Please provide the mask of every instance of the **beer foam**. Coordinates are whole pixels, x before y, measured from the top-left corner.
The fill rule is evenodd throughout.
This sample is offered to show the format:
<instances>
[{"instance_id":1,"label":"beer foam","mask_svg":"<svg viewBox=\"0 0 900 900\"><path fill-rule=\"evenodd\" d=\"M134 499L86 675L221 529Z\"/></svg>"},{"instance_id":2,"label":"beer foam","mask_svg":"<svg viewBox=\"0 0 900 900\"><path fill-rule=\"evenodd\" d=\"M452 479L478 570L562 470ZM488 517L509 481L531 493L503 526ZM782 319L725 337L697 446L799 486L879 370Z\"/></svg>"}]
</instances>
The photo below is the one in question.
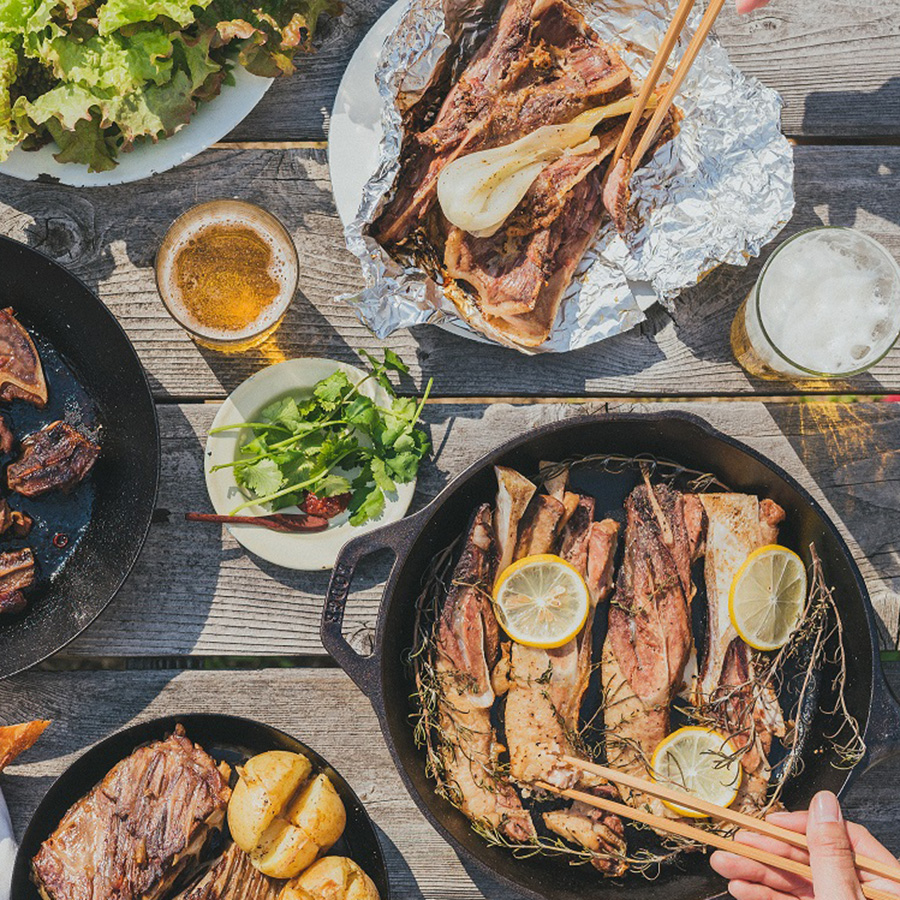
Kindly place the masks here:
<instances>
[{"instance_id":1,"label":"beer foam","mask_svg":"<svg viewBox=\"0 0 900 900\"><path fill-rule=\"evenodd\" d=\"M177 319L188 328L204 338L221 341L238 341L252 338L277 323L291 302L298 278L298 265L295 247L289 236L272 226L251 208L245 213L238 209L225 213L212 211L200 213L191 220L189 212L177 233L166 244L157 265L159 288ZM266 271L279 287L279 293L260 315L243 329L237 331L212 328L198 321L183 301L177 280L175 263L182 250L209 229L222 227L247 228L260 238L271 251L271 260Z\"/></svg>"},{"instance_id":2,"label":"beer foam","mask_svg":"<svg viewBox=\"0 0 900 900\"><path fill-rule=\"evenodd\" d=\"M890 255L876 241L850 229L822 229L800 237L784 245L768 266L761 283L758 302L760 318L771 342L787 357L801 367L819 373L841 375L872 365L889 349L900 330L900 269Z\"/></svg>"}]
</instances>

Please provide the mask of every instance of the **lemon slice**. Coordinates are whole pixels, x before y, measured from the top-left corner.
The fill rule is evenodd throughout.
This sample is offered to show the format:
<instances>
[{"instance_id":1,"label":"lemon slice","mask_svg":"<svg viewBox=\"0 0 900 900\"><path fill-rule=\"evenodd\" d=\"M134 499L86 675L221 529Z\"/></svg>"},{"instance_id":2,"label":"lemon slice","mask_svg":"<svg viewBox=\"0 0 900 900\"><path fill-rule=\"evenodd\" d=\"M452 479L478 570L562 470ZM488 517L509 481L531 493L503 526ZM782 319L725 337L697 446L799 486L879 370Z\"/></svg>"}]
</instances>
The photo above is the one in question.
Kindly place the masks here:
<instances>
[{"instance_id":1,"label":"lemon slice","mask_svg":"<svg viewBox=\"0 0 900 900\"><path fill-rule=\"evenodd\" d=\"M658 744L651 761L651 777L657 782L726 808L735 800L741 781L741 766L734 746L726 736L712 729L698 726L689 726L678 729ZM680 816L703 818L704 814L663 799L665 805Z\"/></svg>"},{"instance_id":2,"label":"lemon slice","mask_svg":"<svg viewBox=\"0 0 900 900\"><path fill-rule=\"evenodd\" d=\"M546 554L526 557L511 565L502 572L494 588L494 600L498 621L506 633L515 641L530 647L553 648L561 646L576 636L585 624L590 606L588 588L580 573L571 565L558 556Z\"/></svg>"},{"instance_id":3,"label":"lemon slice","mask_svg":"<svg viewBox=\"0 0 900 900\"><path fill-rule=\"evenodd\" d=\"M777 649L785 644L802 617L807 595L807 573L803 561L793 550L777 545L767 545L751 553L734 577L729 594L729 613L731 621L741 638L754 649L768 651Z\"/></svg>"}]
</instances>

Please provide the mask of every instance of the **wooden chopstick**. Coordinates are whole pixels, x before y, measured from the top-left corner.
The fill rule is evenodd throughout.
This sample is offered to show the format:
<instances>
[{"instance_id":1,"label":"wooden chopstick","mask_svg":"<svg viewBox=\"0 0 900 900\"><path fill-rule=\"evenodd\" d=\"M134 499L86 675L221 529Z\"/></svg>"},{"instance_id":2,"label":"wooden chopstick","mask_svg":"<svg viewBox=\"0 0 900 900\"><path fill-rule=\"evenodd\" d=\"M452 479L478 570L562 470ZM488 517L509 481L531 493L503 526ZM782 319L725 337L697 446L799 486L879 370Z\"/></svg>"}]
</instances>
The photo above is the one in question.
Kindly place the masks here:
<instances>
[{"instance_id":1,"label":"wooden chopstick","mask_svg":"<svg viewBox=\"0 0 900 900\"><path fill-rule=\"evenodd\" d=\"M574 757L564 755L563 761L584 771L601 776L607 780L705 814L785 843L808 852L808 843L805 835L737 811L716 805L697 797L659 783ZM855 864L859 870L900 883L900 869L856 853Z\"/></svg>"},{"instance_id":2,"label":"wooden chopstick","mask_svg":"<svg viewBox=\"0 0 900 900\"><path fill-rule=\"evenodd\" d=\"M628 145L645 112L647 104L670 57L676 42L682 31L696 0L681 0L679 5L653 61L652 65L639 93L636 104L629 117L610 163L610 169L615 167Z\"/></svg>"},{"instance_id":3,"label":"wooden chopstick","mask_svg":"<svg viewBox=\"0 0 900 900\"><path fill-rule=\"evenodd\" d=\"M691 40L650 122L645 131L631 160L630 176L638 166L655 139L661 125L672 105L673 101L724 5L725 0L710 0L710 3L695 34Z\"/></svg>"},{"instance_id":4,"label":"wooden chopstick","mask_svg":"<svg viewBox=\"0 0 900 900\"><path fill-rule=\"evenodd\" d=\"M812 882L812 871L808 865L778 855L690 825L676 819L670 819L608 799L577 790L561 790L542 782L536 782L537 786L556 795L583 802L588 805L632 819L650 827L714 847L802 877ZM897 895L862 883L862 894L870 900L897 900Z\"/></svg>"}]
</instances>

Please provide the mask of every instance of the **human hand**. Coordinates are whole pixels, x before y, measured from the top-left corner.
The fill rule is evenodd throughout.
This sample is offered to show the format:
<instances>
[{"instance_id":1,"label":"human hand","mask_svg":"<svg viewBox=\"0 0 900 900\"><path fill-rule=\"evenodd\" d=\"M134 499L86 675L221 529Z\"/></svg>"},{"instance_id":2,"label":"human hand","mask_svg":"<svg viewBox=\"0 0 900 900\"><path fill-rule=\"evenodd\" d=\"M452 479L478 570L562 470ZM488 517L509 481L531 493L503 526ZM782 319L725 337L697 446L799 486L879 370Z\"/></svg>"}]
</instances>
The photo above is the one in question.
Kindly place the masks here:
<instances>
[{"instance_id":1,"label":"human hand","mask_svg":"<svg viewBox=\"0 0 900 900\"><path fill-rule=\"evenodd\" d=\"M862 826L844 822L837 798L831 792L823 791L814 796L809 812L773 813L766 820L793 831L806 834L809 853L776 840L748 831L739 831L734 839L742 842L809 865L813 873L813 884L806 879L724 851L717 851L711 856L710 863L715 871L729 880L729 891L736 900L863 900L860 880L900 897L900 884L865 873L856 873L852 854L858 853L892 866L900 865L893 855Z\"/></svg>"},{"instance_id":2,"label":"human hand","mask_svg":"<svg viewBox=\"0 0 900 900\"><path fill-rule=\"evenodd\" d=\"M770 1L768 0L737 0L737 11L741 14L747 13L764 6Z\"/></svg>"}]
</instances>

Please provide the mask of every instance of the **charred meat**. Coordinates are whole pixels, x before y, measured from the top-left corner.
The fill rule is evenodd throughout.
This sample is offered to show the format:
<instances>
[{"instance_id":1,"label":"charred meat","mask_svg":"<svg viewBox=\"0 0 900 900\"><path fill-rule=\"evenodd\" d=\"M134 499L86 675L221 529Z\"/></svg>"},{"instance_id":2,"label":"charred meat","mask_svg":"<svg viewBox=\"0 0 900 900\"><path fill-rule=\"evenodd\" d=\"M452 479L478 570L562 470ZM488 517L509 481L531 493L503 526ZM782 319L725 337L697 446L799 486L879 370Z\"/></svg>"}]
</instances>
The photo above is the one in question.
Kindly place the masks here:
<instances>
[{"instance_id":1,"label":"charred meat","mask_svg":"<svg viewBox=\"0 0 900 900\"><path fill-rule=\"evenodd\" d=\"M17 441L15 436L11 429L5 416L0 415L0 453L5 454L11 454L16 446Z\"/></svg>"},{"instance_id":2,"label":"charred meat","mask_svg":"<svg viewBox=\"0 0 900 900\"><path fill-rule=\"evenodd\" d=\"M195 863L212 831L222 826L230 793L226 778L206 751L191 742L179 726L171 737L140 748L120 763L86 796L68 811L52 835L43 843L32 863L32 876L44 900L162 900L180 876Z\"/></svg>"},{"instance_id":3,"label":"charred meat","mask_svg":"<svg viewBox=\"0 0 900 900\"><path fill-rule=\"evenodd\" d=\"M35 582L35 559L32 551L28 547L20 550L4 552L0 553L0 614L21 612L27 604L26 592Z\"/></svg>"},{"instance_id":4,"label":"charred meat","mask_svg":"<svg viewBox=\"0 0 900 900\"><path fill-rule=\"evenodd\" d=\"M31 517L23 512L11 509L6 499L0 499L0 536L6 535L17 538L27 537L33 526L33 521Z\"/></svg>"},{"instance_id":5,"label":"charred meat","mask_svg":"<svg viewBox=\"0 0 900 900\"><path fill-rule=\"evenodd\" d=\"M9 401L18 399L31 403L39 408L43 408L48 400L47 386L39 354L31 337L15 316L12 309L0 309L0 400Z\"/></svg>"},{"instance_id":6,"label":"charred meat","mask_svg":"<svg viewBox=\"0 0 900 900\"><path fill-rule=\"evenodd\" d=\"M56 488L68 493L83 480L95 463L100 453L100 447L67 423L61 420L50 424L22 441L22 455L7 468L8 488L26 497L38 497Z\"/></svg>"},{"instance_id":7,"label":"charred meat","mask_svg":"<svg viewBox=\"0 0 900 900\"><path fill-rule=\"evenodd\" d=\"M231 844L225 852L194 886L177 895L173 900L274 900L278 897L280 884L259 872L252 864L248 855L235 844Z\"/></svg>"}]
</instances>

